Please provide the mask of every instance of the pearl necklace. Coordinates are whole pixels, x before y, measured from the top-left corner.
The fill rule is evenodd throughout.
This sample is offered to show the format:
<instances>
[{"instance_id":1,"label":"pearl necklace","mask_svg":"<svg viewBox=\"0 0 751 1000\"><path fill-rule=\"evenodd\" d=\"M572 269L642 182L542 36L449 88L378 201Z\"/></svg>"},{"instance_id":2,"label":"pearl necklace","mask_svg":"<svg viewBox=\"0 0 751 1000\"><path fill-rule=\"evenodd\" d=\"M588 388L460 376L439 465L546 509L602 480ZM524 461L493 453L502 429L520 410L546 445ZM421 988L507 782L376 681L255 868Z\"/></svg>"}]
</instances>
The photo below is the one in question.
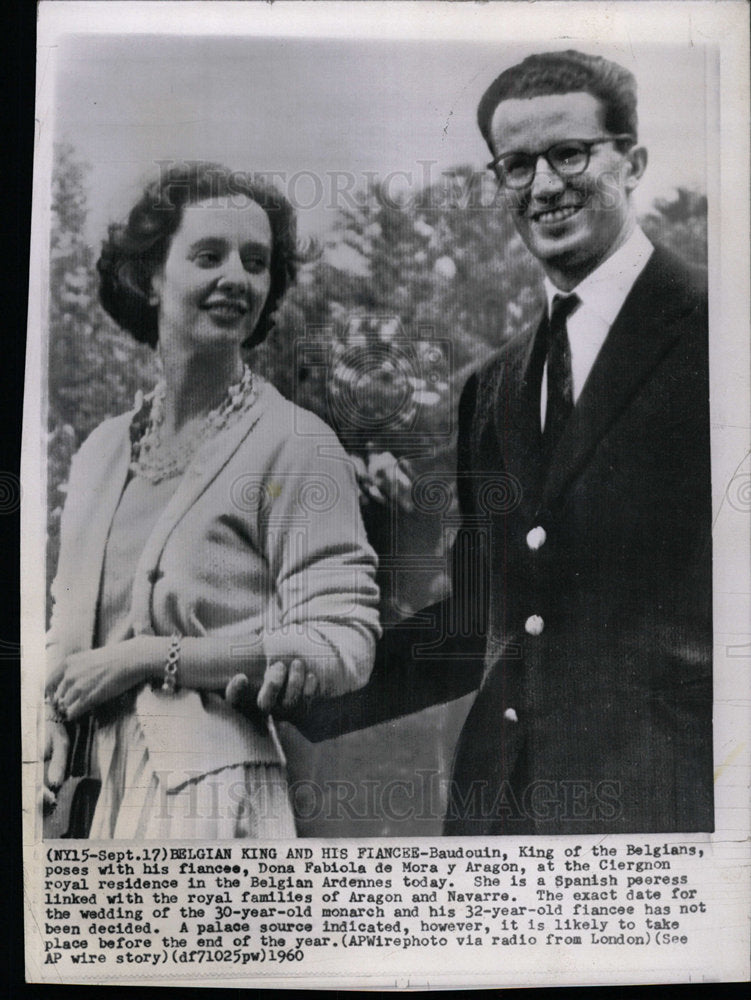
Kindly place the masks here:
<instances>
[{"instance_id":1,"label":"pearl necklace","mask_svg":"<svg viewBox=\"0 0 751 1000\"><path fill-rule=\"evenodd\" d=\"M229 387L226 396L219 406L208 413L203 423L189 439L165 452L161 445L161 429L165 416L166 384L162 379L145 399L151 403L148 423L144 432L132 445L130 469L138 476L154 483L170 478L183 472L201 446L209 437L213 437L241 413L248 409L257 398L252 371L245 365L241 379L237 384Z\"/></svg>"}]
</instances>

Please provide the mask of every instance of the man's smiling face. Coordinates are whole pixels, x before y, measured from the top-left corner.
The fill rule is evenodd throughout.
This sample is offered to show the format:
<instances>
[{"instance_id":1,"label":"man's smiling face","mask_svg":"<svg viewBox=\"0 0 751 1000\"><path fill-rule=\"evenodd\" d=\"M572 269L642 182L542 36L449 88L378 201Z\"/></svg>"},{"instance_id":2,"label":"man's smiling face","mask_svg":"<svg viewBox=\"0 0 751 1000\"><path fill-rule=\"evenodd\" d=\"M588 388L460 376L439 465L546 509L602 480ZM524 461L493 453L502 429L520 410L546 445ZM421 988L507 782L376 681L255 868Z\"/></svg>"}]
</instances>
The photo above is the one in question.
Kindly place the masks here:
<instances>
[{"instance_id":1,"label":"man's smiling face","mask_svg":"<svg viewBox=\"0 0 751 1000\"><path fill-rule=\"evenodd\" d=\"M527 187L506 192L518 231L532 254L540 260L551 279L562 287L572 287L595 268L626 240L633 225L629 195L638 182L646 162L644 150L637 146L625 153L619 152L615 142L607 141L593 145L587 170L575 176L560 177L542 156L550 147L568 140L599 140L607 137L601 103L590 93L573 92L504 100L497 107L492 119L491 134L495 153L500 156L512 152L539 154L536 173Z\"/></svg>"}]
</instances>

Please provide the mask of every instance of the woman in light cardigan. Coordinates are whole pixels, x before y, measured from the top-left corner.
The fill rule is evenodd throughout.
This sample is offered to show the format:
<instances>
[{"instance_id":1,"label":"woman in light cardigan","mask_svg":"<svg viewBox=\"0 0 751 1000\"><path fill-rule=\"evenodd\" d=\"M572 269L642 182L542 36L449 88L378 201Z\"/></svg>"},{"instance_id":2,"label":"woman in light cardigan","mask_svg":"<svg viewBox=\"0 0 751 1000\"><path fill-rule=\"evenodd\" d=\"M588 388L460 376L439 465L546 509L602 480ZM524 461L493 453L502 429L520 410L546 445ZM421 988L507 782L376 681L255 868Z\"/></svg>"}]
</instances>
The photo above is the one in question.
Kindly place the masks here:
<instances>
[{"instance_id":1,"label":"woman in light cardigan","mask_svg":"<svg viewBox=\"0 0 751 1000\"><path fill-rule=\"evenodd\" d=\"M352 466L331 429L310 413L295 406L243 364L243 349L261 343L298 265L293 209L275 187L210 164L171 168L148 187L124 226L112 226L99 262L101 303L119 324L159 351L164 380L130 412L103 422L89 437L73 460L63 518L49 647L50 747L63 739L63 724L93 712L97 721L96 758L102 785L89 836L93 838L166 838L293 837L295 833L281 751L271 715L293 718L314 699L342 694L366 683L379 630L374 555L364 534ZM223 697L226 686L239 673L256 694L256 712L237 712Z\"/></svg>"}]
</instances>

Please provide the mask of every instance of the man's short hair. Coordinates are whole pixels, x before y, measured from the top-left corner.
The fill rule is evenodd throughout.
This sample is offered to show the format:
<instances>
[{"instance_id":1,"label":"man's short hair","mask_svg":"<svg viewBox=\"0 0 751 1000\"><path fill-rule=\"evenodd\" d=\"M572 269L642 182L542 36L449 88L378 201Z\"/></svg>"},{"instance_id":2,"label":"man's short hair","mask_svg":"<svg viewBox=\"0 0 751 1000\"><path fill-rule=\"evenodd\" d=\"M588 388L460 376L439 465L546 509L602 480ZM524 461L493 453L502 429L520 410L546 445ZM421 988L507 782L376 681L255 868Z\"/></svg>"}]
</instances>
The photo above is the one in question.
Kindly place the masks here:
<instances>
[{"instance_id":1,"label":"man's short hair","mask_svg":"<svg viewBox=\"0 0 751 1000\"><path fill-rule=\"evenodd\" d=\"M490 130L494 111L503 100L581 92L589 93L601 102L604 112L603 126L610 134L629 134L636 143L638 135L636 80L632 73L618 64L600 57L570 50L532 55L501 73L486 90L480 102L477 115L479 128L489 147L495 153Z\"/></svg>"}]
</instances>

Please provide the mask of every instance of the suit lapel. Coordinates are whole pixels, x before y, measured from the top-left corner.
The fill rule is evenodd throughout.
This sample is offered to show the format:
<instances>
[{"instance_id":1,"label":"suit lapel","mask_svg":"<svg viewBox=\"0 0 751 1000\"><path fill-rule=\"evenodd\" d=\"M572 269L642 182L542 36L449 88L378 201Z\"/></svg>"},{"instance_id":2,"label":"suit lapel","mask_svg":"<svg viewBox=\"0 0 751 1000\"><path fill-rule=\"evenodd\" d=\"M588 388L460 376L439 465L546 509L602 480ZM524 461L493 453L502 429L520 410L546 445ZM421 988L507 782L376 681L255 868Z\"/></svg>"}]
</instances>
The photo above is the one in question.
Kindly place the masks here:
<instances>
[{"instance_id":1,"label":"suit lapel","mask_svg":"<svg viewBox=\"0 0 751 1000\"><path fill-rule=\"evenodd\" d=\"M665 278L662 253L656 249L630 292L597 357L570 418L551 458L543 489L543 504L547 505L563 492L585 463L605 434L679 335L682 327L673 320L686 310L686 303L675 299Z\"/></svg>"},{"instance_id":2,"label":"suit lapel","mask_svg":"<svg viewBox=\"0 0 751 1000\"><path fill-rule=\"evenodd\" d=\"M497 388L495 414L498 455L503 469L519 478L522 486L522 504L533 504L539 490L541 475L540 383L544 364L546 319L544 315L534 335L505 357Z\"/></svg>"}]
</instances>

